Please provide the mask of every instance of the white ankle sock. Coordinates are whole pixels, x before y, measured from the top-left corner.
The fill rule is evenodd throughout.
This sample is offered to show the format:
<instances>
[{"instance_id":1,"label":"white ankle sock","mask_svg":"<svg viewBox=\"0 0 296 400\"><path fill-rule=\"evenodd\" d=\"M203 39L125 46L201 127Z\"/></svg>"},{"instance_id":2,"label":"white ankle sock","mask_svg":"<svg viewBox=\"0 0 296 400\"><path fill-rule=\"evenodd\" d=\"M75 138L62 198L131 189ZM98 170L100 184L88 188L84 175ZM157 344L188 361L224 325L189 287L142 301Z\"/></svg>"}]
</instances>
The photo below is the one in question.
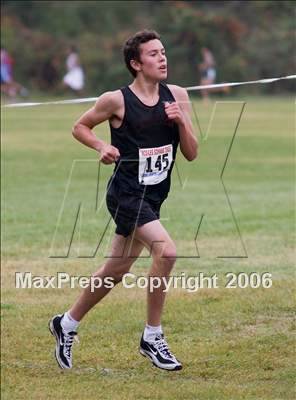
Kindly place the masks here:
<instances>
[{"instance_id":1,"label":"white ankle sock","mask_svg":"<svg viewBox=\"0 0 296 400\"><path fill-rule=\"evenodd\" d=\"M63 317L61 321L61 325L64 331L68 332L75 331L77 330L79 323L79 321L74 320L71 316L69 312L66 312Z\"/></svg>"},{"instance_id":2,"label":"white ankle sock","mask_svg":"<svg viewBox=\"0 0 296 400\"><path fill-rule=\"evenodd\" d=\"M163 334L161 325L157 326L151 326L147 324L146 324L144 332L144 340L150 342L154 341L157 334Z\"/></svg>"}]
</instances>

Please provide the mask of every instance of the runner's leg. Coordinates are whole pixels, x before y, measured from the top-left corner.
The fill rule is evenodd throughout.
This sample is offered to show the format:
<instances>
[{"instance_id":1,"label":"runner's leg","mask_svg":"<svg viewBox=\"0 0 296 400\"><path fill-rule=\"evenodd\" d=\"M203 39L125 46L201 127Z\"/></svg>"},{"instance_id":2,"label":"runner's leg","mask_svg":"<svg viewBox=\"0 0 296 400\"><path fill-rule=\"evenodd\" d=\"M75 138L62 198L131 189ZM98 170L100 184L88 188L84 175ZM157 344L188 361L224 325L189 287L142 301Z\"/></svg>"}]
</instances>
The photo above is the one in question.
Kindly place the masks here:
<instances>
[{"instance_id":1,"label":"runner's leg","mask_svg":"<svg viewBox=\"0 0 296 400\"><path fill-rule=\"evenodd\" d=\"M121 235L115 234L112 242L110 255L105 264L97 271L93 275L93 277L97 277L103 279L107 277L113 277L115 284L121 281L123 275L128 272L134 262L140 254L144 246L143 244L131 235L127 237ZM80 296L69 311L72 318L79 322L88 311L108 294L111 288L107 288L102 285L101 287L96 288L91 293L90 286L83 290Z\"/></svg>"},{"instance_id":2,"label":"runner's leg","mask_svg":"<svg viewBox=\"0 0 296 400\"><path fill-rule=\"evenodd\" d=\"M155 220L135 229L135 238L142 242L151 253L153 259L151 268L149 272L149 277L154 277L167 278L169 275L174 265L176 258L176 248L174 243L165 229L162 225L159 220ZM161 323L161 317L166 294L163 290L165 287L162 282L161 287L153 289L153 292L148 289L147 296L147 324L151 326L159 326Z\"/></svg>"}]
</instances>

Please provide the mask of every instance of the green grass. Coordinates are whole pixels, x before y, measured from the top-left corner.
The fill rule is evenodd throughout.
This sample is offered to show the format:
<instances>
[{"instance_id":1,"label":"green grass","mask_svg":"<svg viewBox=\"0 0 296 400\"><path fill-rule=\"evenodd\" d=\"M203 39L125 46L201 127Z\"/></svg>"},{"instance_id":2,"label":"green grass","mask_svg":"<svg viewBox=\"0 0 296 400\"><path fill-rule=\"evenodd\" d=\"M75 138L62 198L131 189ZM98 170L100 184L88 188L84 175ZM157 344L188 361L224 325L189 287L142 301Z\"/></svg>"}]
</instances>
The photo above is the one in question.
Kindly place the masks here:
<instances>
[{"instance_id":1,"label":"green grass","mask_svg":"<svg viewBox=\"0 0 296 400\"><path fill-rule=\"evenodd\" d=\"M104 259L114 227L110 226L95 258L77 258L77 254L92 255L108 220L108 214L104 204L104 188L113 167L104 166L101 170L98 200L104 206L95 213L97 166L95 153L74 141L71 135L71 124L89 105L44 106L36 108L2 110L2 203L3 207L2 230L2 399L9 399L184 399L280 399L294 399L295 331L294 308L295 268L294 161L294 106L292 98L264 97L241 99L247 102L223 176L224 181L248 258L226 258L244 255L244 249L237 232L220 178L221 172L241 105L237 103L219 104L207 140L200 139L200 153L198 161L187 163L179 153L177 163L183 185L174 171L171 194L162 210L163 223L176 242L179 255L190 257L177 260L174 274L218 274L218 289L201 289L193 293L180 288L169 291L162 324L171 347L185 365L181 372L171 374L154 368L136 350L145 320L145 290L127 289L119 286L86 317L80 328L80 344L74 347L74 368L70 371L59 371L53 357L54 341L47 330L47 321L54 313L66 310L79 294L80 289L15 289L14 276L16 271L30 271L34 275L49 276L61 271L74 275L90 275ZM272 273L273 283L271 289L228 289L224 288L226 272ZM79 201L85 204L80 235L75 235L69 258L52 258L48 256L66 254ZM194 104L204 135L213 106L206 107L197 100ZM145 274L151 260L143 258L137 261L132 272L141 275ZM57 223L74 159L85 161L75 162L58 228ZM200 258L195 258L197 254L194 239L201 216L204 215L197 241ZM108 139L108 125L104 124L95 131L103 138Z\"/></svg>"}]
</instances>

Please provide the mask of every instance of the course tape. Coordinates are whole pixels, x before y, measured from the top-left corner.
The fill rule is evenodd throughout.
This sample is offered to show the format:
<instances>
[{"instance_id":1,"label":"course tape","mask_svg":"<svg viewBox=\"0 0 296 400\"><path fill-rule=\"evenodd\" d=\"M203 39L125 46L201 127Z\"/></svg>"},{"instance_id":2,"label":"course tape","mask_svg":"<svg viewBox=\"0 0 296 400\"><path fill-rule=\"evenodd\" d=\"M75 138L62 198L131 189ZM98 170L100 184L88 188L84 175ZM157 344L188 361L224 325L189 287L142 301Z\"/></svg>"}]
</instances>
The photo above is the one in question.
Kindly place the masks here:
<instances>
[{"instance_id":1,"label":"course tape","mask_svg":"<svg viewBox=\"0 0 296 400\"><path fill-rule=\"evenodd\" d=\"M205 89L212 88L226 87L242 85L253 84L261 83L262 84L266 83L270 83L281 80L288 79L295 79L296 75L289 75L287 76L275 78L271 78L256 80L252 81L238 82L224 83L209 85L196 86L188 87L184 88L188 91Z\"/></svg>"},{"instance_id":2,"label":"course tape","mask_svg":"<svg viewBox=\"0 0 296 400\"><path fill-rule=\"evenodd\" d=\"M205 89L236 86L242 85L262 83L260 84L270 83L281 80L288 79L295 79L296 75L289 75L287 76L280 77L274 78L270 78L251 81L239 82L222 83L218 84L204 85L185 87L186 91L200 90ZM51 105L83 103L88 102L92 102L96 101L99 97L91 97L89 98L82 98L76 99L64 100L45 102L29 102L19 103L7 104L1 107L7 108L24 107L28 107L44 105Z\"/></svg>"}]
</instances>

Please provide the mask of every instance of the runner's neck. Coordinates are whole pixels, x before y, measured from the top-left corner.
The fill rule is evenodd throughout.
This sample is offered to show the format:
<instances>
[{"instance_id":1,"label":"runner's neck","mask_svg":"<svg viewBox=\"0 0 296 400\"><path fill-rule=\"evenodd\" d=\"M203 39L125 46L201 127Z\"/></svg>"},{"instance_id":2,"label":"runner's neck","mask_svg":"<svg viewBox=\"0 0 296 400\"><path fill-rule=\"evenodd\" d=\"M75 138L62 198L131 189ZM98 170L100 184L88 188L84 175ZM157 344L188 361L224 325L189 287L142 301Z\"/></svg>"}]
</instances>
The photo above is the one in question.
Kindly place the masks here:
<instances>
[{"instance_id":1,"label":"runner's neck","mask_svg":"<svg viewBox=\"0 0 296 400\"><path fill-rule=\"evenodd\" d=\"M135 79L134 81L129 87L138 98L145 103L150 103L154 104L158 102L159 96L159 83L157 82L149 82L138 79Z\"/></svg>"}]
</instances>

